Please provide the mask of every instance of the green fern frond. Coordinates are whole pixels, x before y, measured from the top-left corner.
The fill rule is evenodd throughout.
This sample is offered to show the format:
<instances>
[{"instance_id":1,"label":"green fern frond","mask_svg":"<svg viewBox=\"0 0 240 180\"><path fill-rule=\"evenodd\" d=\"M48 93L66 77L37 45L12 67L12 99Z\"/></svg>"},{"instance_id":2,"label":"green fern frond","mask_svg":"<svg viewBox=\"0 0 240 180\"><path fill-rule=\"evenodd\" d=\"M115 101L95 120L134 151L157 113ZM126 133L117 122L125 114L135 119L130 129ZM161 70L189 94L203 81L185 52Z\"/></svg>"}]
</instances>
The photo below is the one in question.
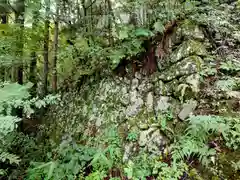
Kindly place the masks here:
<instances>
[{"instance_id":1,"label":"green fern frond","mask_svg":"<svg viewBox=\"0 0 240 180\"><path fill-rule=\"evenodd\" d=\"M176 161L183 160L186 158L188 158L193 155L197 155L198 156L201 163L206 166L208 165L210 161L208 157L211 156L215 155L216 153L215 149L211 149L206 145L209 137L209 134L217 132L222 133L224 134L230 130L230 126L226 123L226 118L218 116L213 116L202 115L198 116L192 116L188 119L190 124L186 130L186 134L179 139L179 141L172 146L173 151L172 152L173 159Z\"/></svg>"},{"instance_id":2,"label":"green fern frond","mask_svg":"<svg viewBox=\"0 0 240 180\"><path fill-rule=\"evenodd\" d=\"M197 136L201 135L202 132L205 137L211 130L212 133L217 132L224 132L228 130L229 130L230 127L225 123L225 118L223 117L217 116L203 115L199 115L197 116L191 116L189 119L190 124L188 128L187 129L187 134L191 134L192 135Z\"/></svg>"},{"instance_id":3,"label":"green fern frond","mask_svg":"<svg viewBox=\"0 0 240 180\"><path fill-rule=\"evenodd\" d=\"M0 169L0 176L4 176L6 173L6 171L2 169Z\"/></svg>"},{"instance_id":4,"label":"green fern frond","mask_svg":"<svg viewBox=\"0 0 240 180\"><path fill-rule=\"evenodd\" d=\"M200 161L202 164L207 166L209 163L210 162L208 157L212 155L215 155L216 151L213 149L209 149L209 147L207 145L196 138L188 136L184 136L180 141L173 146L172 145L173 150L172 152L172 156L175 162L177 162L181 160L185 160L186 158L190 158L191 156L196 155L198 156Z\"/></svg>"},{"instance_id":5,"label":"green fern frond","mask_svg":"<svg viewBox=\"0 0 240 180\"><path fill-rule=\"evenodd\" d=\"M239 80L238 79L230 78L225 80L220 80L216 82L216 87L218 90L225 91L230 91L235 89L235 87L236 89L239 83Z\"/></svg>"},{"instance_id":6,"label":"green fern frond","mask_svg":"<svg viewBox=\"0 0 240 180\"><path fill-rule=\"evenodd\" d=\"M20 160L21 161L18 156L15 155L7 152L1 152L0 155L0 162L6 162L8 160L10 164L19 164Z\"/></svg>"},{"instance_id":7,"label":"green fern frond","mask_svg":"<svg viewBox=\"0 0 240 180\"><path fill-rule=\"evenodd\" d=\"M16 122L18 122L22 119L12 116L6 116L0 115L0 134L5 135L8 133L13 131L16 126Z\"/></svg>"}]
</instances>

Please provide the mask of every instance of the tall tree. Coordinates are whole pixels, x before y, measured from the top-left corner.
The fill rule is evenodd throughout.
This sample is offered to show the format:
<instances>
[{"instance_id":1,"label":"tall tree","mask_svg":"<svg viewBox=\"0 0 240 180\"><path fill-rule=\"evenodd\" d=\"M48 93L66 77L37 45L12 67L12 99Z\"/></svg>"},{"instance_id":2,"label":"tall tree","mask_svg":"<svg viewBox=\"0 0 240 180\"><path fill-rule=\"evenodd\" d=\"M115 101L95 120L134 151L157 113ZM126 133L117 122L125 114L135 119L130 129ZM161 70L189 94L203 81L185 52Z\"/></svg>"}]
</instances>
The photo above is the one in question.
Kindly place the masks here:
<instances>
[{"instance_id":1,"label":"tall tree","mask_svg":"<svg viewBox=\"0 0 240 180\"><path fill-rule=\"evenodd\" d=\"M61 0L56 0L56 16L55 21L54 38L54 50L53 63L52 61L53 67L52 88L54 93L58 92L57 91L57 66L56 68L57 64L57 60L58 44L59 28L59 9L60 3L59 1Z\"/></svg>"},{"instance_id":2,"label":"tall tree","mask_svg":"<svg viewBox=\"0 0 240 180\"><path fill-rule=\"evenodd\" d=\"M7 0L2 0L0 9L1 23L2 24L7 24ZM1 80L4 81L5 79L5 69L3 63L0 68ZM4 31L2 31L3 36L4 35Z\"/></svg>"},{"instance_id":3,"label":"tall tree","mask_svg":"<svg viewBox=\"0 0 240 180\"><path fill-rule=\"evenodd\" d=\"M44 12L46 13L45 18L44 35L44 55L43 53L44 60L43 77L43 83L42 96L45 96L47 94L48 90L48 75L49 67L48 65L49 61L48 57L49 53L49 30L50 22L49 18L50 8L50 0L45 0L46 11Z\"/></svg>"},{"instance_id":4,"label":"tall tree","mask_svg":"<svg viewBox=\"0 0 240 180\"><path fill-rule=\"evenodd\" d=\"M86 1L85 0L81 0L81 4L83 9L83 22L85 31L86 33L88 29L87 26L87 12Z\"/></svg>"},{"instance_id":5,"label":"tall tree","mask_svg":"<svg viewBox=\"0 0 240 180\"><path fill-rule=\"evenodd\" d=\"M24 0L17 0L16 3L15 19L16 23L17 24L19 28L19 32L17 35L17 41L16 43L17 47L16 54L18 61L17 67L16 70L15 79L19 84L23 84L23 59L22 61L23 51L24 44L23 40L24 26L24 18L25 8L25 4Z\"/></svg>"},{"instance_id":6,"label":"tall tree","mask_svg":"<svg viewBox=\"0 0 240 180\"><path fill-rule=\"evenodd\" d=\"M40 7L39 9L35 8L33 11L33 18L32 31L33 29L32 36L32 47L31 58L29 74L29 81L33 83L33 86L31 90L31 95L34 96L36 95L37 85L36 71L37 59L37 52L36 54L37 44L36 42L38 38L37 36L39 36L36 34L39 20L39 15L40 15L39 11ZM40 6L40 3L37 4Z\"/></svg>"},{"instance_id":7,"label":"tall tree","mask_svg":"<svg viewBox=\"0 0 240 180\"><path fill-rule=\"evenodd\" d=\"M114 15L113 14L112 5L110 0L106 0L107 7L108 11L108 33L109 39L108 37L109 42L109 45L112 46L113 44L112 29L112 25L113 23L112 19Z\"/></svg>"}]
</instances>

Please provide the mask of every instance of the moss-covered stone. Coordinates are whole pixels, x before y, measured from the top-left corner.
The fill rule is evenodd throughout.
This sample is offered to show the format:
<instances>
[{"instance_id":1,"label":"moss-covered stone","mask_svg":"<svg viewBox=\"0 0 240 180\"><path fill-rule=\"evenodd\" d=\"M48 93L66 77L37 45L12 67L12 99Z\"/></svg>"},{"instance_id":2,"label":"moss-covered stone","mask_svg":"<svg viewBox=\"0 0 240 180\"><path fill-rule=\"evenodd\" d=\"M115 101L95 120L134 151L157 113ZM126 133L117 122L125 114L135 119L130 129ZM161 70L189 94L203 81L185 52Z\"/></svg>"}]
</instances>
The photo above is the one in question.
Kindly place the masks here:
<instances>
[{"instance_id":1,"label":"moss-covered stone","mask_svg":"<svg viewBox=\"0 0 240 180\"><path fill-rule=\"evenodd\" d=\"M199 26L195 24L195 23L191 21L186 19L186 20L183 21L178 29L177 28L176 35L176 41L178 42L182 40L183 39L187 40L192 39L194 39L200 41L204 41L204 35L202 31Z\"/></svg>"},{"instance_id":2,"label":"moss-covered stone","mask_svg":"<svg viewBox=\"0 0 240 180\"><path fill-rule=\"evenodd\" d=\"M173 94L178 86L179 85L179 81L177 79L173 79L173 80L167 83L165 83L165 88L167 93L171 95L173 95Z\"/></svg>"},{"instance_id":3,"label":"moss-covered stone","mask_svg":"<svg viewBox=\"0 0 240 180\"><path fill-rule=\"evenodd\" d=\"M206 56L208 53L204 46L204 44L198 41L194 40L187 40L189 41L184 41L170 56L170 61L173 63L177 62L184 58L191 56L191 55Z\"/></svg>"},{"instance_id":4,"label":"moss-covered stone","mask_svg":"<svg viewBox=\"0 0 240 180\"><path fill-rule=\"evenodd\" d=\"M190 75L199 71L200 71L203 64L203 60L198 56L190 56L173 65L169 68L161 73L159 77L158 78L163 81L170 81L179 77L186 76L186 75Z\"/></svg>"}]
</instances>

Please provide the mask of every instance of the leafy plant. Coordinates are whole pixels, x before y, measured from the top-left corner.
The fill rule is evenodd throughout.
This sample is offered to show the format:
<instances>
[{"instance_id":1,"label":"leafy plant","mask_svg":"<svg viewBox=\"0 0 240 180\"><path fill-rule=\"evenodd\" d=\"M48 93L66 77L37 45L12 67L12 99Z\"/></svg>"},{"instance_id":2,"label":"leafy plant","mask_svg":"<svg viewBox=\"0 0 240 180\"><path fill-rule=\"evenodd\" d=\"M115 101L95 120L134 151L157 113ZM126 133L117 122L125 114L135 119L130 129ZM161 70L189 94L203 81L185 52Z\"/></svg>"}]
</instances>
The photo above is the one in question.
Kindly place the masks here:
<instances>
[{"instance_id":1,"label":"leafy plant","mask_svg":"<svg viewBox=\"0 0 240 180\"><path fill-rule=\"evenodd\" d=\"M28 175L27 179L35 179L40 177L44 177L48 179L66 179L64 178L72 179L76 178L80 173L80 177L84 170L89 164L89 163L92 159L94 154L96 154L96 149L92 148L83 147L76 144L73 146L69 145L70 141L69 143L63 144L55 149L53 152L49 152L49 159L53 159L47 163L43 162L32 162L30 168L29 166Z\"/></svg>"},{"instance_id":2,"label":"leafy plant","mask_svg":"<svg viewBox=\"0 0 240 180\"><path fill-rule=\"evenodd\" d=\"M9 103L14 102L25 99L29 97L28 91L29 86L23 86L16 84L3 83L2 82L0 92L1 90L0 105L0 120L1 124L0 129L0 143L1 141L0 150L0 161L5 163L8 159L10 164L19 164L20 160L18 159L20 158L15 155L11 154L6 151L3 145L5 144L5 136L9 133L15 130L16 126L16 123L20 121L21 119L14 116L11 116L11 110L9 113ZM6 111L5 115L4 111ZM5 170L1 170L2 172Z\"/></svg>"},{"instance_id":3,"label":"leafy plant","mask_svg":"<svg viewBox=\"0 0 240 180\"><path fill-rule=\"evenodd\" d=\"M215 116L193 116L189 118L189 122L190 124L186 130L186 134L185 134L178 139L177 142L172 145L173 150L172 153L173 158L174 162L178 162L180 160L184 160L185 158L189 158L193 155L197 155L198 156L201 163L206 166L210 163L209 158L209 156L212 156L216 154L216 150L214 149L210 149L208 145L207 144L208 139L211 134L218 133L223 133L229 132L229 128L228 124L226 124L225 120L223 117Z\"/></svg>"},{"instance_id":4,"label":"leafy plant","mask_svg":"<svg viewBox=\"0 0 240 180\"><path fill-rule=\"evenodd\" d=\"M134 132L130 132L129 134L128 132L127 140L130 141L137 141L138 137L138 133Z\"/></svg>"},{"instance_id":5,"label":"leafy plant","mask_svg":"<svg viewBox=\"0 0 240 180\"><path fill-rule=\"evenodd\" d=\"M0 91L2 96L0 98L0 120L1 124L0 129L0 143L1 141L0 150L0 161L6 163L8 159L9 164L19 164L20 160L18 156L13 154L9 153L5 146L8 134L16 130L17 124L21 119L17 117L12 115L13 109L14 108L23 108L24 112L28 115L30 116L33 112L31 105L35 103L44 102L44 105L40 105L39 107L45 106L47 104L56 103L56 98L54 97L47 97L45 101L43 100L38 100L37 98L30 100L27 99L31 96L30 95L28 91L30 87L31 89L31 84L21 85L20 85L16 83L6 83L6 82L1 84L1 88ZM3 171L5 170L0 170Z\"/></svg>"},{"instance_id":6,"label":"leafy plant","mask_svg":"<svg viewBox=\"0 0 240 180\"><path fill-rule=\"evenodd\" d=\"M227 146L230 148L233 148L234 150L238 150L240 146L240 119L238 118L226 118L226 122L229 127L228 131L223 131L222 134L224 138L226 145Z\"/></svg>"},{"instance_id":7,"label":"leafy plant","mask_svg":"<svg viewBox=\"0 0 240 180\"><path fill-rule=\"evenodd\" d=\"M142 152L132 160L128 161L128 164L125 166L124 171L124 172L128 178L136 180L139 179L143 179L152 174L151 170L151 166L152 158L150 158L149 159L148 154Z\"/></svg>"},{"instance_id":8,"label":"leafy plant","mask_svg":"<svg viewBox=\"0 0 240 180\"><path fill-rule=\"evenodd\" d=\"M232 162L232 166L234 167L235 171L236 171L240 170L240 161L236 161L238 162Z\"/></svg>"},{"instance_id":9,"label":"leafy plant","mask_svg":"<svg viewBox=\"0 0 240 180\"><path fill-rule=\"evenodd\" d=\"M181 162L178 163L173 166L170 166L166 163L160 161L156 161L153 170L153 174L156 175L157 175L157 177L165 180L171 179L176 180L183 176L184 172L186 172L188 171L188 167L185 163Z\"/></svg>"},{"instance_id":10,"label":"leafy plant","mask_svg":"<svg viewBox=\"0 0 240 180\"><path fill-rule=\"evenodd\" d=\"M82 178L84 170L88 167L92 167L93 169L91 173L85 178L90 179L101 179L107 175L107 171L116 165L119 161L122 155L121 150L119 146L120 140L116 133L116 129L111 129L106 131L104 136L100 137L105 139L99 142L103 142L99 148L94 148L87 146L78 145L74 140L66 140L66 142L62 142L55 150L49 153L49 157L50 161L46 163L44 162L32 162L32 164L28 171L28 179L33 179L38 178L42 176L48 179L63 179L67 178L69 179ZM102 148L102 145L105 147L106 148ZM88 143L93 143L92 141ZM105 146L107 143L107 148Z\"/></svg>"}]
</instances>

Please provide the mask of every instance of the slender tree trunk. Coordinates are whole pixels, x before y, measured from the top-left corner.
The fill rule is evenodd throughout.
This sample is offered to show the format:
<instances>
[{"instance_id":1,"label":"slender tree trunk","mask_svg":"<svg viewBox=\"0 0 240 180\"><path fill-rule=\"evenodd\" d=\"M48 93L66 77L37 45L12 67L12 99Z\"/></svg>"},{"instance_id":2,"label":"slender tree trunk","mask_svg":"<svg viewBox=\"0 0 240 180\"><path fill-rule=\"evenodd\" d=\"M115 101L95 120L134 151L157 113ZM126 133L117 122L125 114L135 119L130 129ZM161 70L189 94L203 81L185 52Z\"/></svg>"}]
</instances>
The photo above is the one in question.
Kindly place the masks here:
<instances>
[{"instance_id":1,"label":"slender tree trunk","mask_svg":"<svg viewBox=\"0 0 240 180\"><path fill-rule=\"evenodd\" d=\"M46 4L46 15L44 31L44 56L43 54L44 60L43 77L43 83L42 96L45 96L47 94L48 90L48 73L49 69L48 64L49 60L48 59L49 51L48 53L49 47L49 28L50 24L49 17L50 6L50 2L49 0L45 0Z\"/></svg>"},{"instance_id":2,"label":"slender tree trunk","mask_svg":"<svg viewBox=\"0 0 240 180\"><path fill-rule=\"evenodd\" d=\"M54 40L54 51L53 64L52 62L53 66L53 71L52 88L54 93L58 92L57 91L57 66L56 68L57 64L57 60L58 44L59 28L59 0L57 0L56 15L55 23Z\"/></svg>"},{"instance_id":3,"label":"slender tree trunk","mask_svg":"<svg viewBox=\"0 0 240 180\"><path fill-rule=\"evenodd\" d=\"M23 39L24 27L24 18L25 8L25 4L24 0L17 0L16 2L15 21L15 22L19 28L17 31L16 38L16 57L17 63L16 67L13 67L12 72L12 80L19 83L19 84L23 84L23 53L24 43ZM16 115L21 118L23 117L23 110L22 108L18 108L13 111L14 116L15 115ZM23 125L20 121L19 127L21 131L23 129Z\"/></svg>"},{"instance_id":4,"label":"slender tree trunk","mask_svg":"<svg viewBox=\"0 0 240 180\"><path fill-rule=\"evenodd\" d=\"M112 20L114 15L113 14L112 5L110 0L106 0L108 12L108 32L109 30L108 34L109 38L108 37L109 41L109 45L112 46L113 46L114 41L112 35L112 28L113 22Z\"/></svg>"},{"instance_id":5,"label":"slender tree trunk","mask_svg":"<svg viewBox=\"0 0 240 180\"><path fill-rule=\"evenodd\" d=\"M16 42L17 47L17 51L16 53L18 61L17 63L18 63L16 70L16 79L15 79L19 84L23 84L23 59L22 61L23 51L24 44L23 40L24 26L24 19L25 5L24 0L18 0L16 3L16 24L18 24L20 28L20 31L17 36L17 44Z\"/></svg>"},{"instance_id":6,"label":"slender tree trunk","mask_svg":"<svg viewBox=\"0 0 240 180\"><path fill-rule=\"evenodd\" d=\"M79 0L77 0L77 24L81 23L80 20L81 16L80 11L81 13L80 9L80 5Z\"/></svg>"},{"instance_id":7,"label":"slender tree trunk","mask_svg":"<svg viewBox=\"0 0 240 180\"><path fill-rule=\"evenodd\" d=\"M7 24L7 12L1 12L1 24ZM1 65L0 72L1 76L0 74L1 78L1 80L4 81L5 79L5 69L4 65ZM2 3L3 5L7 5L7 1L6 0L2 0ZM4 31L2 31L3 36L4 35Z\"/></svg>"},{"instance_id":8,"label":"slender tree trunk","mask_svg":"<svg viewBox=\"0 0 240 180\"><path fill-rule=\"evenodd\" d=\"M37 86L36 71L37 59L37 55L35 51L34 51L32 52L31 53L31 59L30 66L29 75L30 73L29 77L29 81L33 83L33 86L31 90L31 96L34 97L37 93Z\"/></svg>"},{"instance_id":9,"label":"slender tree trunk","mask_svg":"<svg viewBox=\"0 0 240 180\"><path fill-rule=\"evenodd\" d=\"M83 8L83 21L85 32L88 32L87 23L87 11L86 4L85 0L81 0L81 4Z\"/></svg>"},{"instance_id":10,"label":"slender tree trunk","mask_svg":"<svg viewBox=\"0 0 240 180\"><path fill-rule=\"evenodd\" d=\"M33 83L33 88L32 86L31 93L32 97L36 96L37 92L37 85L36 70L37 60L37 56L36 49L38 48L36 44L36 40L37 38L35 34L32 37L33 48L31 54L31 59L29 73L29 81ZM37 29L39 14L40 16L39 10L34 10L33 13L33 20L32 29L34 33Z\"/></svg>"}]
</instances>

